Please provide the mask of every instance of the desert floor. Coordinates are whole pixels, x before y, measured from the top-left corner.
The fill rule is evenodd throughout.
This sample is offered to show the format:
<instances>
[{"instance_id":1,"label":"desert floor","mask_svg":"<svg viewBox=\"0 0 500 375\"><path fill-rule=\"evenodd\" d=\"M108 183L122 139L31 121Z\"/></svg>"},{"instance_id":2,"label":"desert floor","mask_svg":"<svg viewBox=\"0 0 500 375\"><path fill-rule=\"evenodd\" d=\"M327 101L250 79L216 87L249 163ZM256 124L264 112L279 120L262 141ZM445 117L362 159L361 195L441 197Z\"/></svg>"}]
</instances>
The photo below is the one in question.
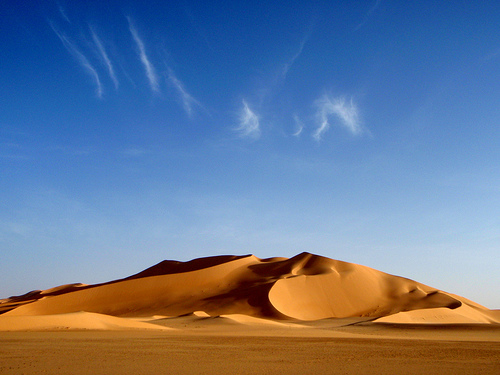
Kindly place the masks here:
<instances>
[{"instance_id":1,"label":"desert floor","mask_svg":"<svg viewBox=\"0 0 500 375\"><path fill-rule=\"evenodd\" d=\"M199 325L185 324L177 319L172 330L164 331L148 330L102 331L97 330L28 332L0 332L0 374L210 374L425 374L500 374L500 325L407 325L366 323L345 326L334 321L315 322L302 328L221 324L213 319Z\"/></svg>"}]
</instances>

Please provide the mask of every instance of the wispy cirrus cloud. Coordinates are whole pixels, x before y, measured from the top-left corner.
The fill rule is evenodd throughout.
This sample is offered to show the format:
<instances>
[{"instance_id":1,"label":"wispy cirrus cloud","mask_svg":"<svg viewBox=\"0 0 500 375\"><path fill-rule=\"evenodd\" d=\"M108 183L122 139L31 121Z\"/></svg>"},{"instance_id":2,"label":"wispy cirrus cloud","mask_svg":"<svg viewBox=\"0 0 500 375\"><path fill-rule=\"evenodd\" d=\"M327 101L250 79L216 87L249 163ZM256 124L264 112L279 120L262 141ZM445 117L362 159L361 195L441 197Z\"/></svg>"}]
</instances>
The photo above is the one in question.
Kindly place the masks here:
<instances>
[{"instance_id":1,"label":"wispy cirrus cloud","mask_svg":"<svg viewBox=\"0 0 500 375\"><path fill-rule=\"evenodd\" d=\"M309 32L302 40L299 46L299 48L295 55L283 65L281 73L281 77L284 81L290 69L302 53L305 45L307 41L309 38Z\"/></svg>"},{"instance_id":2,"label":"wispy cirrus cloud","mask_svg":"<svg viewBox=\"0 0 500 375\"><path fill-rule=\"evenodd\" d=\"M498 48L492 51L487 54L486 55L483 59L485 61L489 61L498 58L500 55L500 48Z\"/></svg>"},{"instance_id":3,"label":"wispy cirrus cloud","mask_svg":"<svg viewBox=\"0 0 500 375\"><path fill-rule=\"evenodd\" d=\"M0 142L0 159L21 160L29 160L30 158L26 152L26 147L19 143L15 142Z\"/></svg>"},{"instance_id":4,"label":"wispy cirrus cloud","mask_svg":"<svg viewBox=\"0 0 500 375\"><path fill-rule=\"evenodd\" d=\"M61 15L67 22L71 24L71 22L66 13L64 9L61 4L58 4L58 9Z\"/></svg>"},{"instance_id":5,"label":"wispy cirrus cloud","mask_svg":"<svg viewBox=\"0 0 500 375\"><path fill-rule=\"evenodd\" d=\"M98 74L96 70L85 56L66 35L58 31L52 23L49 23L51 27L69 53L78 61L81 66L94 81L96 86L96 94L98 98L102 98L103 92L101 81Z\"/></svg>"},{"instance_id":6,"label":"wispy cirrus cloud","mask_svg":"<svg viewBox=\"0 0 500 375\"><path fill-rule=\"evenodd\" d=\"M298 137L299 137L301 133L302 133L304 128L304 124L300 118L295 114L293 117L295 124L296 129L294 133L292 133L293 136Z\"/></svg>"},{"instance_id":7,"label":"wispy cirrus cloud","mask_svg":"<svg viewBox=\"0 0 500 375\"><path fill-rule=\"evenodd\" d=\"M138 147L134 147L132 148L128 148L121 151L121 155L127 157L131 158L138 157L145 155L151 152L149 149Z\"/></svg>"},{"instance_id":8,"label":"wispy cirrus cloud","mask_svg":"<svg viewBox=\"0 0 500 375\"><path fill-rule=\"evenodd\" d=\"M202 107L198 100L196 100L193 96L189 94L185 88L183 83L177 78L172 69L168 69L168 78L169 80L176 90L179 96L182 103L184 109L189 118L191 117L195 106L199 106L197 107Z\"/></svg>"},{"instance_id":9,"label":"wispy cirrus cloud","mask_svg":"<svg viewBox=\"0 0 500 375\"><path fill-rule=\"evenodd\" d=\"M359 118L358 108L354 103L352 97L350 101L348 101L343 97L332 98L331 96L325 94L325 95L316 101L317 111L316 115L319 124L317 130L313 133L313 137L318 141L320 141L323 135L330 128L329 118L333 115L335 115L339 121L337 123L347 129L352 135L358 135L362 133L362 129Z\"/></svg>"},{"instance_id":10,"label":"wispy cirrus cloud","mask_svg":"<svg viewBox=\"0 0 500 375\"><path fill-rule=\"evenodd\" d=\"M102 42L100 39L92 26L89 26L92 38L98 50L100 57L104 64L107 68L109 74L114 84L116 90L120 86L117 78L112 64L109 58Z\"/></svg>"},{"instance_id":11,"label":"wispy cirrus cloud","mask_svg":"<svg viewBox=\"0 0 500 375\"><path fill-rule=\"evenodd\" d=\"M310 32L309 30L304 36L301 41L295 54L284 63L279 65L279 67L270 77L262 79L262 83L258 95L261 103L268 102L272 100L274 96L278 93L286 80L288 74L290 70L302 53L307 42L309 38Z\"/></svg>"},{"instance_id":12,"label":"wispy cirrus cloud","mask_svg":"<svg viewBox=\"0 0 500 375\"><path fill-rule=\"evenodd\" d=\"M363 27L368 21L371 17L375 11L379 6L382 0L375 0L373 4L367 12L364 17L363 21L356 26L354 30L355 31L356 31Z\"/></svg>"},{"instance_id":13,"label":"wispy cirrus cloud","mask_svg":"<svg viewBox=\"0 0 500 375\"><path fill-rule=\"evenodd\" d=\"M240 136L241 137L248 137L254 139L259 138L260 134L260 127L259 118L255 112L251 110L249 106L245 100L242 100L242 107L239 116L239 125L236 129Z\"/></svg>"},{"instance_id":14,"label":"wispy cirrus cloud","mask_svg":"<svg viewBox=\"0 0 500 375\"><path fill-rule=\"evenodd\" d=\"M135 27L131 18L127 17L129 25L129 29L135 42L137 46L139 57L143 65L152 91L159 92L159 84L157 75L154 67L147 56L146 51L144 44L139 35Z\"/></svg>"}]
</instances>

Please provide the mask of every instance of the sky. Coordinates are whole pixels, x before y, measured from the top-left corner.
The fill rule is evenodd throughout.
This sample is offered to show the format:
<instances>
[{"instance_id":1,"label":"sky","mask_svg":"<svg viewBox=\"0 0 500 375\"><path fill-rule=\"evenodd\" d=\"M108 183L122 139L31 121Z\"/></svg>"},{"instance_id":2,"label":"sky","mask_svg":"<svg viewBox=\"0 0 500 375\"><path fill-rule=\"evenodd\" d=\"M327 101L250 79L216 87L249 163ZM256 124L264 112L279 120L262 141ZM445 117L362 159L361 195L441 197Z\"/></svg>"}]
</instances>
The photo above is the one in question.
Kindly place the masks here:
<instances>
[{"instance_id":1,"label":"sky","mask_svg":"<svg viewBox=\"0 0 500 375\"><path fill-rule=\"evenodd\" d=\"M500 4L496 1L251 1L105 1L71 2L66 0L24 1L7 0L0 3L0 249L1 255L0 298L75 282L92 284L129 276L165 259L182 260L224 254L291 257L304 251L362 265L418 281L470 299L491 308L500 309Z\"/></svg>"}]
</instances>

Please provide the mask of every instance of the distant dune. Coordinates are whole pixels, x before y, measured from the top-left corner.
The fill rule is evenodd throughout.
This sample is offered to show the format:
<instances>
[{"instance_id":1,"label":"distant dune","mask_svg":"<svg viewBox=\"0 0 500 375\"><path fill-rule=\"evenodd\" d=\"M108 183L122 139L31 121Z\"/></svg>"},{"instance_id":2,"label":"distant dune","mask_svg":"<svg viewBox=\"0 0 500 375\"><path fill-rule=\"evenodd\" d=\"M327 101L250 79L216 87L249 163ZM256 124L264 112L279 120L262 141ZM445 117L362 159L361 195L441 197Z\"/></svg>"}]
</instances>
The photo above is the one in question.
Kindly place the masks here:
<instances>
[{"instance_id":1,"label":"distant dune","mask_svg":"<svg viewBox=\"0 0 500 375\"><path fill-rule=\"evenodd\" d=\"M77 321L87 320L89 327L108 327L133 326L129 319L120 321L113 317L176 317L202 311L209 316L230 315L279 320L294 320L311 321L329 318L347 318L358 317L388 323L500 323L499 311L492 311L464 298L444 292L409 279L387 274L368 267L327 258L307 253L302 253L292 258L276 258L260 259L252 255L242 256L219 256L196 259L188 262L164 261L130 277L97 285L71 284L0 300L0 331L17 324L42 324L19 319L24 316L43 316L59 314L66 323L60 323L69 327L72 316ZM58 326L51 318L45 318L45 324Z\"/></svg>"}]
</instances>

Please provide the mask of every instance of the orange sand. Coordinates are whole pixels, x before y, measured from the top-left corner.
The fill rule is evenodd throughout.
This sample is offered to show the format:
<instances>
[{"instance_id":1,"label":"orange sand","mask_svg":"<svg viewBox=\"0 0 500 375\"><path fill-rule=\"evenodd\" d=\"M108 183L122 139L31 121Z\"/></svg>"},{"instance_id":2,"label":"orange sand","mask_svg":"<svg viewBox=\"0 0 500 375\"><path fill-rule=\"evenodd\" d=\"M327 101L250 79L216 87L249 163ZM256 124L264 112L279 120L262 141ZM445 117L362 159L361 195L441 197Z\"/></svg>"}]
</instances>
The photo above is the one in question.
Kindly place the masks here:
<instances>
[{"instance_id":1,"label":"orange sand","mask_svg":"<svg viewBox=\"0 0 500 375\"><path fill-rule=\"evenodd\" d=\"M279 319L315 320L329 318L364 317L380 318L408 311L413 313L390 318L407 322L419 321L419 314L426 309L445 309L446 314L437 314L435 318L424 311L427 321L434 320L439 323L455 322L499 323L498 314L462 297L456 296L405 278L391 275L364 266L343 262L307 253L303 253L289 259L283 258L260 259L254 256L224 256L196 259L189 262L164 261L140 273L127 278L97 285L71 284L43 291L34 291L22 296L8 298L0 302L1 317L65 314L83 311L120 317L161 315L166 316L179 316L201 310L211 316L226 314L241 314L260 318Z\"/></svg>"},{"instance_id":2,"label":"orange sand","mask_svg":"<svg viewBox=\"0 0 500 375\"><path fill-rule=\"evenodd\" d=\"M303 252L292 258L260 259L254 256L221 256L197 259L187 262L165 261L127 278L96 285L70 284L0 300L0 374L72 373L77 374L111 373L122 374L191 373L290 373L367 373L378 374L387 373L500 374L500 311L488 309L469 300L408 279L387 274L364 266L339 261Z\"/></svg>"}]
</instances>

